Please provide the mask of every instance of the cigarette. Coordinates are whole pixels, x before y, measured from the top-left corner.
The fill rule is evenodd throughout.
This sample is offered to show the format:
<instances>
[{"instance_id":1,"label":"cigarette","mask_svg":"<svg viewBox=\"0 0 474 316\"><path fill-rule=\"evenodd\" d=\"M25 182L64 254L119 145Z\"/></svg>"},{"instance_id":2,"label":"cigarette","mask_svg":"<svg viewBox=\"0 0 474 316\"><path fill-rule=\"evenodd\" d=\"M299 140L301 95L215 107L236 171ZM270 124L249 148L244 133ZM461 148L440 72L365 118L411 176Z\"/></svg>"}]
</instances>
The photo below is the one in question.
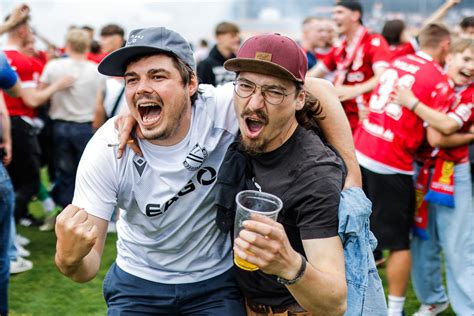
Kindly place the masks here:
<instances>
[{"instance_id":1,"label":"cigarette","mask_svg":"<svg viewBox=\"0 0 474 316\"><path fill-rule=\"evenodd\" d=\"M109 147L117 147L121 144L119 143L110 143L106 145ZM135 142L133 141L135 140L131 139L127 141L126 144L131 144Z\"/></svg>"}]
</instances>

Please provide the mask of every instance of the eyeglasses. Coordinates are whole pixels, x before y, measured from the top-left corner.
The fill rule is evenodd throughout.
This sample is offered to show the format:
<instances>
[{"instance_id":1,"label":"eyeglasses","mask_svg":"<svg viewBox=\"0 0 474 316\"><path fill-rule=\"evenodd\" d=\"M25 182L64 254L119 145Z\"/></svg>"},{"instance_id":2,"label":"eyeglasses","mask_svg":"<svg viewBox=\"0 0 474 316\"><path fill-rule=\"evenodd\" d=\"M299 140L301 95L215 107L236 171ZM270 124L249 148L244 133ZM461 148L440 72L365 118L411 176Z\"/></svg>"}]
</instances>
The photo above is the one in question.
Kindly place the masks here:
<instances>
[{"instance_id":1,"label":"eyeglasses","mask_svg":"<svg viewBox=\"0 0 474 316\"><path fill-rule=\"evenodd\" d=\"M296 91L296 90L290 93L286 93L285 89L276 86L270 85L264 85L260 86L253 82L246 80L240 79L235 81L234 82L234 90L237 95L242 98L248 98L254 94L258 88L260 88L261 94L265 101L273 105L277 105L281 104L286 96L290 95Z\"/></svg>"}]
</instances>

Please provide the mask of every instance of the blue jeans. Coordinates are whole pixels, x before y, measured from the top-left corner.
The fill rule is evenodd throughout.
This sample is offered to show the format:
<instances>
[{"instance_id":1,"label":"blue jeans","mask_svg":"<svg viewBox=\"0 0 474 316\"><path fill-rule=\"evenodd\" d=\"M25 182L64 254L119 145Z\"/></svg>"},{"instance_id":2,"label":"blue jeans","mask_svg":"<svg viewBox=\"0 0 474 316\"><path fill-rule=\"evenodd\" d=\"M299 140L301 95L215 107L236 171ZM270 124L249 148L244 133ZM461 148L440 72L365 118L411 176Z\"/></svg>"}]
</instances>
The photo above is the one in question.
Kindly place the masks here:
<instances>
[{"instance_id":1,"label":"blue jeans","mask_svg":"<svg viewBox=\"0 0 474 316\"><path fill-rule=\"evenodd\" d=\"M433 203L429 203L428 220L428 228L429 240L424 240L414 236L411 242L412 262L412 280L416 295L423 304L432 304L449 301L442 280L442 262L441 251L443 251L446 262L446 277L450 303L457 315L474 315L474 212L473 207L470 167L468 163L455 166L454 171L455 190L454 188L455 208L451 208Z\"/></svg>"},{"instance_id":2,"label":"blue jeans","mask_svg":"<svg viewBox=\"0 0 474 316\"><path fill-rule=\"evenodd\" d=\"M77 168L81 157L84 150L93 133L91 123L80 123L61 121L55 120L53 124L54 164L56 172L56 182L51 194L56 204L65 207L72 202L74 192L76 175Z\"/></svg>"},{"instance_id":3,"label":"blue jeans","mask_svg":"<svg viewBox=\"0 0 474 316\"><path fill-rule=\"evenodd\" d=\"M373 251L378 243L369 228L370 224L369 219L370 217L372 204L367 198L361 188L353 187L342 192L338 214L339 220L339 225L338 232L343 244L345 260L345 268L347 287L347 305L346 316L366 315L377 316L375 315L387 316L387 309L383 287L374 261Z\"/></svg>"},{"instance_id":4,"label":"blue jeans","mask_svg":"<svg viewBox=\"0 0 474 316\"><path fill-rule=\"evenodd\" d=\"M17 247L15 243L16 239L16 227L14 217L14 215L11 220L10 235L10 239L8 249L8 256L10 259L11 260L16 260L18 256L18 252Z\"/></svg>"},{"instance_id":5,"label":"blue jeans","mask_svg":"<svg viewBox=\"0 0 474 316\"><path fill-rule=\"evenodd\" d=\"M205 281L185 284L163 284L141 279L122 270L114 263L109 270L104 280L103 289L108 309L107 316L122 315L211 315L242 316L246 315L243 299L235 280L233 268L223 274Z\"/></svg>"},{"instance_id":6,"label":"blue jeans","mask_svg":"<svg viewBox=\"0 0 474 316\"><path fill-rule=\"evenodd\" d=\"M9 273L10 263L10 259L8 255L8 250L10 242L10 231L13 217L14 203L14 194L13 187L7 172L2 163L0 161L0 315L5 315L8 311L8 287L10 272Z\"/></svg>"}]
</instances>

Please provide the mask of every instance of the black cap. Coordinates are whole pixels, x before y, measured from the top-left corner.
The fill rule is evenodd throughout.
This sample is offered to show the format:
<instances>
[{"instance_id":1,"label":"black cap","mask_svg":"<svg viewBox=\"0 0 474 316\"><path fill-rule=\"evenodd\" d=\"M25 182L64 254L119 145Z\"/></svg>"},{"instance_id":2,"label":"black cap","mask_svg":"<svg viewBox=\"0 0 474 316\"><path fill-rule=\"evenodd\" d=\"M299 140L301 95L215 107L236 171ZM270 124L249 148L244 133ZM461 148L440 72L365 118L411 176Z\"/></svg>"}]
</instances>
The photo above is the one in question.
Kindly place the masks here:
<instances>
[{"instance_id":1,"label":"black cap","mask_svg":"<svg viewBox=\"0 0 474 316\"><path fill-rule=\"evenodd\" d=\"M131 32L125 46L117 50L106 56L98 66L98 71L104 75L113 76L123 76L126 68L130 60L135 57L142 55L150 54L169 53L175 56L181 60L192 69L195 69L195 63L191 47L187 41L178 33L163 27L151 27L153 28L136 29Z\"/></svg>"},{"instance_id":2,"label":"black cap","mask_svg":"<svg viewBox=\"0 0 474 316\"><path fill-rule=\"evenodd\" d=\"M358 1L342 0L335 2L335 6L342 6L352 11L356 11L360 12L360 20L359 20L362 24L363 8L360 2Z\"/></svg>"}]
</instances>

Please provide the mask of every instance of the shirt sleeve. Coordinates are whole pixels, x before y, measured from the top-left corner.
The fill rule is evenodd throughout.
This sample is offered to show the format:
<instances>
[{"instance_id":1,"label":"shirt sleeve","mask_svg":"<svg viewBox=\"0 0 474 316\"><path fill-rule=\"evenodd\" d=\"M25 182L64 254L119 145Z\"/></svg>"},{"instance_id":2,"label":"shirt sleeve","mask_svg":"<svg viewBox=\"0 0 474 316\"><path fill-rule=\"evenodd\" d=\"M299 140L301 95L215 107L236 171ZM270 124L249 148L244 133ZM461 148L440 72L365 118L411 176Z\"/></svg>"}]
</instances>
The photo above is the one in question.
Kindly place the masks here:
<instances>
[{"instance_id":1,"label":"shirt sleeve","mask_svg":"<svg viewBox=\"0 0 474 316\"><path fill-rule=\"evenodd\" d=\"M107 146L114 138L106 136L108 131L110 136L114 130L113 125L113 120L109 120L104 126L100 128L87 145L79 164L77 172L74 196L72 204L85 209L88 213L108 221L110 220L117 203L118 189L118 161L116 157L116 148Z\"/></svg>"},{"instance_id":2,"label":"shirt sleeve","mask_svg":"<svg viewBox=\"0 0 474 316\"><path fill-rule=\"evenodd\" d=\"M15 85L18 80L18 77L16 73L11 67L8 62L5 55L2 53L0 53L0 88L3 89L7 90L11 88Z\"/></svg>"},{"instance_id":3,"label":"shirt sleeve","mask_svg":"<svg viewBox=\"0 0 474 316\"><path fill-rule=\"evenodd\" d=\"M307 239L326 238L333 237L338 235L338 211L342 186L343 173L341 169L333 165L320 165L304 172L296 181L300 190L299 193L301 200L297 202L297 214L296 222L303 240Z\"/></svg>"},{"instance_id":4,"label":"shirt sleeve","mask_svg":"<svg viewBox=\"0 0 474 316\"><path fill-rule=\"evenodd\" d=\"M371 56L372 56L371 60L372 66L374 72L377 67L388 67L389 63L390 55L390 50L388 44L385 39L381 36L376 36L371 39L370 45L372 53Z\"/></svg>"},{"instance_id":5,"label":"shirt sleeve","mask_svg":"<svg viewBox=\"0 0 474 316\"><path fill-rule=\"evenodd\" d=\"M323 65L331 72L336 70L335 53L336 49L334 46L325 57L321 60L322 62L323 63L319 63Z\"/></svg>"}]
</instances>

